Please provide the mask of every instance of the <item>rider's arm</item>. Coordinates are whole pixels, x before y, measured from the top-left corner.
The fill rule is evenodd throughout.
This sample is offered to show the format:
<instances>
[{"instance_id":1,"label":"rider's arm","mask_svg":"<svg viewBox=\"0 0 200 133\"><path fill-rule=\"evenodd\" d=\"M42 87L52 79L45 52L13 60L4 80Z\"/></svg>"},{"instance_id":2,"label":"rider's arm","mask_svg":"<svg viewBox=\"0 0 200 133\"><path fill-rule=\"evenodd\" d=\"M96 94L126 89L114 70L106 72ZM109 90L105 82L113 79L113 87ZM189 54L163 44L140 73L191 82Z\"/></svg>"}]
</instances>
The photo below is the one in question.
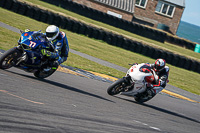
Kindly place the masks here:
<instances>
[{"instance_id":1,"label":"rider's arm","mask_svg":"<svg viewBox=\"0 0 200 133\"><path fill-rule=\"evenodd\" d=\"M57 42L55 46L55 51L59 53L59 55L61 55L61 51L63 44L61 42Z\"/></svg>"},{"instance_id":2,"label":"rider's arm","mask_svg":"<svg viewBox=\"0 0 200 133\"><path fill-rule=\"evenodd\" d=\"M150 64L151 69L155 68L154 67L154 64Z\"/></svg>"},{"instance_id":3,"label":"rider's arm","mask_svg":"<svg viewBox=\"0 0 200 133\"><path fill-rule=\"evenodd\" d=\"M63 39L63 50L62 48L63 55L64 57L68 57L69 50L69 46L67 37L65 36Z\"/></svg>"},{"instance_id":4,"label":"rider's arm","mask_svg":"<svg viewBox=\"0 0 200 133\"><path fill-rule=\"evenodd\" d=\"M150 86L152 87L150 87L155 93L156 94L163 90L166 85L167 81L167 79L166 75L164 75L160 77L156 84Z\"/></svg>"},{"instance_id":5,"label":"rider's arm","mask_svg":"<svg viewBox=\"0 0 200 133\"><path fill-rule=\"evenodd\" d=\"M58 61L59 61L60 64L67 60L69 50L68 41L65 35L62 39L63 40L58 41L55 45L55 49L57 53L58 53L60 57Z\"/></svg>"},{"instance_id":6,"label":"rider's arm","mask_svg":"<svg viewBox=\"0 0 200 133\"><path fill-rule=\"evenodd\" d=\"M61 57L68 57L69 47L67 38L64 32L61 32L60 36L61 38L57 43L56 41L55 48L57 52L58 52Z\"/></svg>"},{"instance_id":7,"label":"rider's arm","mask_svg":"<svg viewBox=\"0 0 200 133\"><path fill-rule=\"evenodd\" d=\"M163 75L160 77L159 78L156 83L156 84L153 85L153 87L163 87L163 89L166 85L168 77L167 75Z\"/></svg>"}]
</instances>

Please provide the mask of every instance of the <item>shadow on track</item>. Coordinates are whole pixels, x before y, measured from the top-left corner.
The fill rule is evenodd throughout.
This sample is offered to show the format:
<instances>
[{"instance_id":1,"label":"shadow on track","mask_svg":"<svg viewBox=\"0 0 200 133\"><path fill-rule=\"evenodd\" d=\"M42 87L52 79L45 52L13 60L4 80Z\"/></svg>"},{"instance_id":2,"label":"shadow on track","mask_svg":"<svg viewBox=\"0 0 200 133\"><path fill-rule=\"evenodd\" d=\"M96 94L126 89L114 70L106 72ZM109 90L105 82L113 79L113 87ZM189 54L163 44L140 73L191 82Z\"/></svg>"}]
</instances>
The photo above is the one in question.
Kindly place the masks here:
<instances>
[{"instance_id":1,"label":"shadow on track","mask_svg":"<svg viewBox=\"0 0 200 133\"><path fill-rule=\"evenodd\" d=\"M60 83L46 79L39 79L35 77L27 75L22 74L7 70L3 70L17 75L18 75L32 79L47 83L55 86L63 88L69 90L76 92L81 93L85 95L91 96L96 98L100 98L99 99L107 101L112 102L114 103L115 102L110 100L95 94L90 93L76 88L70 86Z\"/></svg>"},{"instance_id":2,"label":"shadow on track","mask_svg":"<svg viewBox=\"0 0 200 133\"><path fill-rule=\"evenodd\" d=\"M168 114L178 117L188 120L198 123L200 123L200 121L198 120L194 120L196 119L190 118L188 117L174 112L161 108L151 105L144 103L138 103L135 101L123 98L117 96L113 96L115 97L129 102L140 105L146 107L151 108L158 111Z\"/></svg>"}]
</instances>

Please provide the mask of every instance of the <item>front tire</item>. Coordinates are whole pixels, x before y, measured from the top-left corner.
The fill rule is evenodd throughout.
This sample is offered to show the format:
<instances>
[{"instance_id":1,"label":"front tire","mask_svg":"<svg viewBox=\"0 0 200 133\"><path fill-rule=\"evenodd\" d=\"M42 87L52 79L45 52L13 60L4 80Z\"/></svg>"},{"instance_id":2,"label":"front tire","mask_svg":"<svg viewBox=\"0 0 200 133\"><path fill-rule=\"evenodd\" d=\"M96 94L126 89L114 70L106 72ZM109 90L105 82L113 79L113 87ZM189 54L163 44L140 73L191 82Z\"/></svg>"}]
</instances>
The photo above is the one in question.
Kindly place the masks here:
<instances>
[{"instance_id":1,"label":"front tire","mask_svg":"<svg viewBox=\"0 0 200 133\"><path fill-rule=\"evenodd\" d=\"M17 61L17 59L23 54L15 47L10 49L4 53L3 54L0 58L0 69L8 69L16 65Z\"/></svg>"},{"instance_id":2,"label":"front tire","mask_svg":"<svg viewBox=\"0 0 200 133\"><path fill-rule=\"evenodd\" d=\"M123 79L124 78L120 79L115 82L110 86L108 87L107 92L108 94L114 96L112 95L116 95L123 91L124 89L125 84L125 80Z\"/></svg>"}]
</instances>

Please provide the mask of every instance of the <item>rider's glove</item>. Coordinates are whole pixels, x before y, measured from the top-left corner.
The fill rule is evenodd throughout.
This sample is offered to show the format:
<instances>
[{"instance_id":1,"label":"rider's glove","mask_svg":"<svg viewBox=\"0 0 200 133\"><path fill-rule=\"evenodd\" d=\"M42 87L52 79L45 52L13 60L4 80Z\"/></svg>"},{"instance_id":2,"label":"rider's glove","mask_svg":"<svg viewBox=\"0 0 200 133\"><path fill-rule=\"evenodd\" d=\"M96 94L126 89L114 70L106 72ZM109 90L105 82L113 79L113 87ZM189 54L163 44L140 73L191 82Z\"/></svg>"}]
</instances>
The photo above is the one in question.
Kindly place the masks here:
<instances>
[{"instance_id":1,"label":"rider's glove","mask_svg":"<svg viewBox=\"0 0 200 133\"><path fill-rule=\"evenodd\" d=\"M29 29L25 29L25 32L29 32L31 30Z\"/></svg>"},{"instance_id":2,"label":"rider's glove","mask_svg":"<svg viewBox=\"0 0 200 133\"><path fill-rule=\"evenodd\" d=\"M134 65L138 65L138 63L134 63L132 64L128 64L132 66Z\"/></svg>"}]
</instances>

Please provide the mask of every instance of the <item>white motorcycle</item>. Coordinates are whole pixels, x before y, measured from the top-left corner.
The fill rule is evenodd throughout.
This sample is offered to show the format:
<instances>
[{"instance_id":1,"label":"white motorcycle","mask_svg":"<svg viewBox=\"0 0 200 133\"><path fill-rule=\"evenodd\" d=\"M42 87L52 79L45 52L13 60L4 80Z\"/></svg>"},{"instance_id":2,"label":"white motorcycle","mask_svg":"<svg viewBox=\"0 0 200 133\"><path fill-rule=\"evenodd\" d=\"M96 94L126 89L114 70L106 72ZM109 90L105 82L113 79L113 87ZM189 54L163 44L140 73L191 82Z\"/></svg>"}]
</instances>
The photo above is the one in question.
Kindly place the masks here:
<instances>
[{"instance_id":1,"label":"white motorcycle","mask_svg":"<svg viewBox=\"0 0 200 133\"><path fill-rule=\"evenodd\" d=\"M120 95L132 96L137 102L142 103L147 101L153 98L156 94L154 91L154 90L147 88L148 84L151 84L154 80L154 76L151 70L151 68L149 64L141 63L143 64L134 64L127 72L126 76L116 81L110 86L108 87L107 92L108 94L114 96L112 95L122 94Z\"/></svg>"}]
</instances>

